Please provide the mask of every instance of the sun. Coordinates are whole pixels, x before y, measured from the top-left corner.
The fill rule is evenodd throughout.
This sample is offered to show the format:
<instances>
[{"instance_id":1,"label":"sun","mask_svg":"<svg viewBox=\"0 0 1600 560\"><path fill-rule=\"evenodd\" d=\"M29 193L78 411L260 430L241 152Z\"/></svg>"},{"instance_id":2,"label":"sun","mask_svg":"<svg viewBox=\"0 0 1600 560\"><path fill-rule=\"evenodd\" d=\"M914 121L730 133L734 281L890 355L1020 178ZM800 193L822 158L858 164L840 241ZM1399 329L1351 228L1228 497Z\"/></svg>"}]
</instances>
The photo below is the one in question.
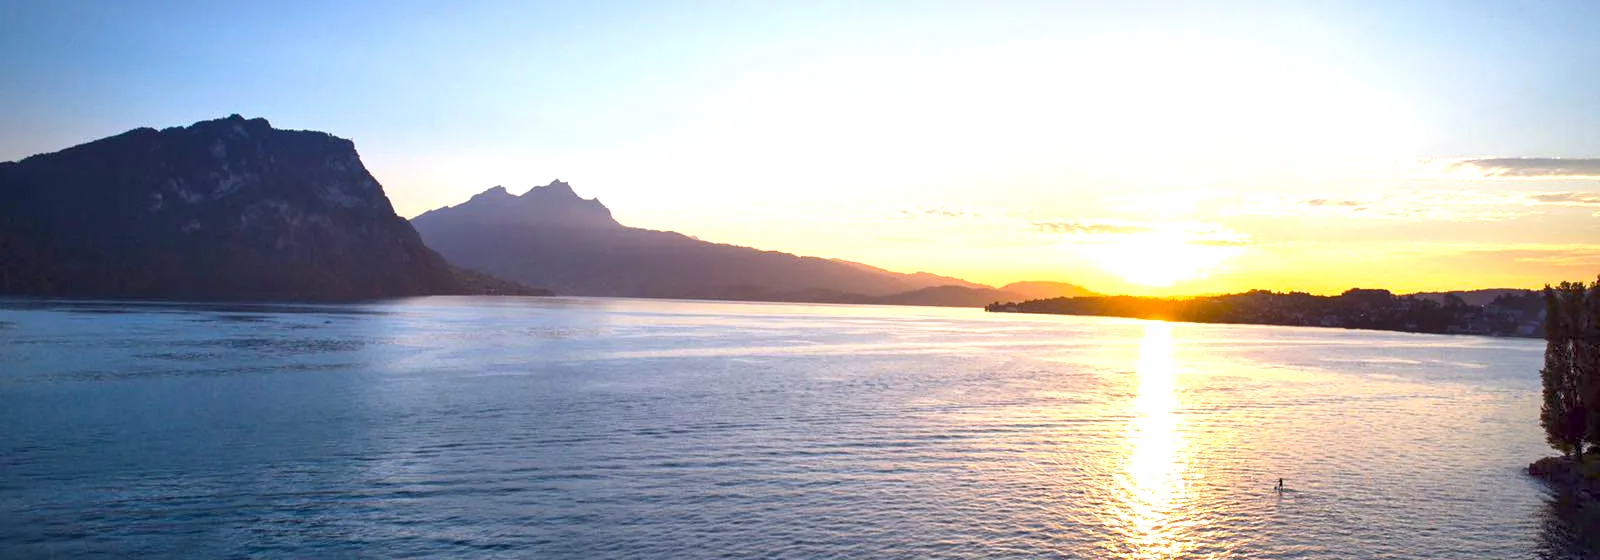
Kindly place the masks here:
<instances>
[{"instance_id":1,"label":"sun","mask_svg":"<svg viewBox=\"0 0 1600 560\"><path fill-rule=\"evenodd\" d=\"M1239 251L1239 247L1197 243L1176 234L1149 233L1127 236L1123 239L1099 244L1091 248L1091 257L1099 268L1133 284L1149 287L1169 287L1180 282L1206 277Z\"/></svg>"}]
</instances>

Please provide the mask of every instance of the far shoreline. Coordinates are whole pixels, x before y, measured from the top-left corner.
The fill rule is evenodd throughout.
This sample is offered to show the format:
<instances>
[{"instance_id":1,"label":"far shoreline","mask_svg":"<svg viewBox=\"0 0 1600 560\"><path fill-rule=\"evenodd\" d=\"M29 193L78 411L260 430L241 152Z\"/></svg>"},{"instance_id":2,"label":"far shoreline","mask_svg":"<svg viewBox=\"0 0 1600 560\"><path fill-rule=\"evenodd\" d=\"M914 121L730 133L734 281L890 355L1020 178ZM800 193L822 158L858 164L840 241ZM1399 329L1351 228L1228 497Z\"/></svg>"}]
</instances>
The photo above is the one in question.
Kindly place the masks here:
<instances>
[{"instance_id":1,"label":"far shoreline","mask_svg":"<svg viewBox=\"0 0 1600 560\"><path fill-rule=\"evenodd\" d=\"M862 308L925 309L986 311L984 307L944 305L743 299L722 299L631 296L602 296L563 294L537 295L507 294L453 294L445 293L348 300L308 299L218 299L214 298L47 296L20 294L0 294L0 305L7 302L43 305L131 305L180 306L184 305L257 307L284 306L301 306L312 307L384 304L416 299L439 298L474 298L552 300L580 299L700 303L757 304ZM1452 333L1353 327L1240 322L1202 321L1156 317L1136 317L1116 315L1027 312L997 312L1025 316L1060 317L1086 317L1132 321L1156 321L1178 324L1272 327L1314 329L1320 331L1384 332L1431 336L1469 336L1495 339L1528 340L1540 337L1502 335L1479 333Z\"/></svg>"},{"instance_id":2,"label":"far shoreline","mask_svg":"<svg viewBox=\"0 0 1600 560\"><path fill-rule=\"evenodd\" d=\"M1121 315L1057 313L1010 311L989 311L995 313L1002 313L1020 315L1045 316L1090 317L1121 319L1139 321L1157 321L1182 324L1250 326L1258 326L1368 332L1383 332L1422 335L1460 337L1465 336L1498 339L1528 340L1543 339L1543 336L1461 332L1438 332L1415 330L1391 329L1345 326L1333 326L1252 322L1202 321L1186 319L1179 319L1156 317L1142 317Z\"/></svg>"},{"instance_id":3,"label":"far shoreline","mask_svg":"<svg viewBox=\"0 0 1600 560\"><path fill-rule=\"evenodd\" d=\"M984 307L988 312L1118 317L1212 324L1238 324L1330 328L1428 334L1459 334L1532 339L1543 338L1545 306L1541 292L1530 290L1497 290L1492 299L1471 305L1458 293L1398 295L1383 289L1352 289L1336 296L1319 296L1301 292L1282 293L1260 290L1234 294L1188 298L1167 298L1128 296L1094 296L992 303Z\"/></svg>"}]
</instances>

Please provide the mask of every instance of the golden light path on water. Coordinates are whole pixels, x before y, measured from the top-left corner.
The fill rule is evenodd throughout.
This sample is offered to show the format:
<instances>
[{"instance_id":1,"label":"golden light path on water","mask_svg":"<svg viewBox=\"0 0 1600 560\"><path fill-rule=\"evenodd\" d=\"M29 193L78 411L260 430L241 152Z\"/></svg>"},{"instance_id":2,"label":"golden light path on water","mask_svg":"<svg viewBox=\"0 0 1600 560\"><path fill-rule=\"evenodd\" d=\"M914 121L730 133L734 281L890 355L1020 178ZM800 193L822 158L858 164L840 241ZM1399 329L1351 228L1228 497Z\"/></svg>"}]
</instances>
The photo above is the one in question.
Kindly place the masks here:
<instances>
[{"instance_id":1,"label":"golden light path on water","mask_svg":"<svg viewBox=\"0 0 1600 560\"><path fill-rule=\"evenodd\" d=\"M1184 539L1182 523L1188 506L1185 477L1187 468L1186 443L1180 425L1178 391L1179 370L1175 361L1172 326L1162 322L1145 323L1136 366L1137 387L1123 445L1122 468L1117 476L1119 504L1116 516L1123 523L1128 558L1179 558L1190 548Z\"/></svg>"}]
</instances>

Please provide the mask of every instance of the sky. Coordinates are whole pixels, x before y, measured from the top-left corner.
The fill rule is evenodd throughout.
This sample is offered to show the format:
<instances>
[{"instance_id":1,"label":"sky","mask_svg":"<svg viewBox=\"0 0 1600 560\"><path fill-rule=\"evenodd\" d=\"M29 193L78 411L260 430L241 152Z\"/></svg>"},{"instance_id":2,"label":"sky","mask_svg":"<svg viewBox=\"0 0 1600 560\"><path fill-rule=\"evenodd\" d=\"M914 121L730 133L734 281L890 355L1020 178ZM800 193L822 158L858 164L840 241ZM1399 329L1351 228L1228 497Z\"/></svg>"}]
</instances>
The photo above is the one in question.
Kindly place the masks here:
<instances>
[{"instance_id":1,"label":"sky","mask_svg":"<svg viewBox=\"0 0 1600 560\"><path fill-rule=\"evenodd\" d=\"M1538 286L1600 274L1600 71L1600 3L1579 1L963 2L533 2L529 1L117 2L8 0L0 9L0 160L15 160L143 126L178 126L235 113L350 138L403 217L459 202L498 184L518 193L558 178L604 202L625 225L683 232L707 240L949 275L996 285L1023 280L1065 281L1108 293L1179 295L1264 289L1337 293L1354 286L1412 291Z\"/></svg>"}]
</instances>

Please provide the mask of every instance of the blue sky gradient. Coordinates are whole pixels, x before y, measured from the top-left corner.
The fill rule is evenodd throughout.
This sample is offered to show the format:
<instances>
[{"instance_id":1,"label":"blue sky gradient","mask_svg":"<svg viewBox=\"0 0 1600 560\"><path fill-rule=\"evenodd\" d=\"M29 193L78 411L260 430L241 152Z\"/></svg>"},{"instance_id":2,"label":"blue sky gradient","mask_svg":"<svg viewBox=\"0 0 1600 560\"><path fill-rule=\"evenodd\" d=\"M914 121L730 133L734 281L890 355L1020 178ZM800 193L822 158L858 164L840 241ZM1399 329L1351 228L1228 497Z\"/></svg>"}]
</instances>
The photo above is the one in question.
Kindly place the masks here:
<instances>
[{"instance_id":1,"label":"blue sky gradient","mask_svg":"<svg viewBox=\"0 0 1600 560\"><path fill-rule=\"evenodd\" d=\"M605 201L625 223L681 231L711 239L1000 281L1027 278L1083 279L1113 269L1083 250L1041 252L1041 220L1115 220L1229 229L1270 255L1273 242L1302 242L1308 229L1323 237L1401 241L1416 247L1510 239L1526 245L1600 241L1589 206L1555 206L1540 214L1481 221L1482 213L1372 221L1342 215L1294 228L1211 198L1372 199L1394 206L1444 189L1493 194L1594 193L1593 179L1519 183L1428 177L1394 169L1407 162L1496 156L1600 158L1600 2L788 2L9 2L0 5L0 160L18 159L141 126L174 126L233 113L352 138L402 214L413 215L503 183L515 193L558 177ZM1292 285L1293 276L1251 269L1248 255L1223 258L1235 264L1163 289L1195 291L1244 284ZM958 209L959 223L900 222L928 208ZM1567 255L1589 266L1590 249L1566 246ZM1125 275L1108 274L1104 286L1133 289ZM1382 279L1374 274L1338 280L1354 284ZM980 239L962 251L951 239ZM1481 282L1529 281L1487 275Z\"/></svg>"}]
</instances>

